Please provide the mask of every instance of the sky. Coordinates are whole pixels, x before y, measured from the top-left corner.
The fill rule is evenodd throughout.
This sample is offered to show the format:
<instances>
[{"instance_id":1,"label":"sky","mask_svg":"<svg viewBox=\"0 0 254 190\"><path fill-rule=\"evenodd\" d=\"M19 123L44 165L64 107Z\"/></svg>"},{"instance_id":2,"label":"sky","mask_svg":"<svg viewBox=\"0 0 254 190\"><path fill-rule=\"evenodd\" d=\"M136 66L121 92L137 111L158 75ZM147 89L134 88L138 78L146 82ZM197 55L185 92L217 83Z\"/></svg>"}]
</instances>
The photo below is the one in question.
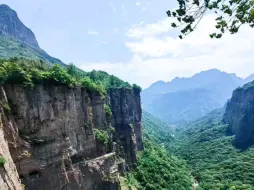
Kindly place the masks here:
<instances>
[{"instance_id":1,"label":"sky","mask_svg":"<svg viewBox=\"0 0 254 190\"><path fill-rule=\"evenodd\" d=\"M178 39L179 31L170 27L170 20L165 13L169 9L177 6L176 0L78 0L7 0L0 0L0 4L7 4L16 11L22 22L34 32L41 48L48 52L50 55L61 59L64 63L73 63L80 68L87 71L94 70L103 70L131 83L135 83L145 88L158 80L169 81L176 77L189 77L198 72L214 68L230 73L235 73L241 77L246 77L254 72L254 39L253 30L247 26L242 27L239 33L235 35L226 35L220 40L210 39L209 34L214 31L214 15L207 14L194 32L182 40Z\"/></svg>"}]
</instances>

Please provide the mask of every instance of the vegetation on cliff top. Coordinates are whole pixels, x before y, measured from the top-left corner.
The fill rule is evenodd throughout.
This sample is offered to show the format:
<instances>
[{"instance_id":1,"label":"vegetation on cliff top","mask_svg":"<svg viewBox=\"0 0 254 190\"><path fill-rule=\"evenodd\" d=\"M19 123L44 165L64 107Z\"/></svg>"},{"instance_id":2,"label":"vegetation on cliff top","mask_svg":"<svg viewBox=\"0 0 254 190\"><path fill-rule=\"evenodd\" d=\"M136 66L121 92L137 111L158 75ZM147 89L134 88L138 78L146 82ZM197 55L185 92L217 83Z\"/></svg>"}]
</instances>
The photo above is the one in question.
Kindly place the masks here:
<instances>
[{"instance_id":1,"label":"vegetation on cliff top","mask_svg":"<svg viewBox=\"0 0 254 190\"><path fill-rule=\"evenodd\" d=\"M127 82L125 82L118 78L105 72L101 71L96 71L86 72L81 70L77 68L73 65L69 65L65 67L56 64L50 65L42 61L37 61L24 59L20 59L14 58L15 59L4 60L0 60L0 84L22 84L28 87L32 87L36 84L47 84L62 85L66 85L70 87L77 87L79 86L84 87L90 92L95 92L101 95L106 95L109 88L131 88L135 91L138 85L133 85L133 87Z\"/></svg>"}]
</instances>

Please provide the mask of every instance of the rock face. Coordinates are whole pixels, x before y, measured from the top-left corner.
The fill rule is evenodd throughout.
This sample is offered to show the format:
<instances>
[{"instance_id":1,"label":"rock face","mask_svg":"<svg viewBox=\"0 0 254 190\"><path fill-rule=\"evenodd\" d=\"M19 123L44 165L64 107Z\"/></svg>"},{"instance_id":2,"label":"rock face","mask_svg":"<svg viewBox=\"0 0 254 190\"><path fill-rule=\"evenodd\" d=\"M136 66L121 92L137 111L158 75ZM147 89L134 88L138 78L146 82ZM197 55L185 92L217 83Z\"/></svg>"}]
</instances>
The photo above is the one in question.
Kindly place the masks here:
<instances>
[{"instance_id":1,"label":"rock face","mask_svg":"<svg viewBox=\"0 0 254 190\"><path fill-rule=\"evenodd\" d=\"M241 148L245 148L249 146L254 144L254 81L249 83L248 83L241 88L236 89L233 93L233 95L230 101L228 102L226 110L224 117L224 121L229 124L228 131L230 134L234 134L235 136L235 144Z\"/></svg>"},{"instance_id":2,"label":"rock face","mask_svg":"<svg viewBox=\"0 0 254 190\"><path fill-rule=\"evenodd\" d=\"M7 112L3 108L3 106L1 106L0 109L0 154L1 158L5 160L5 164L0 166L0 189L3 190L21 190L22 188L16 168L11 156L8 144L8 142L12 140L13 136L17 136L17 134L14 130L13 126L10 120L10 119L5 112ZM4 91L1 87L0 92L0 99L1 105L3 105L7 105L7 99Z\"/></svg>"},{"instance_id":3,"label":"rock face","mask_svg":"<svg viewBox=\"0 0 254 190\"><path fill-rule=\"evenodd\" d=\"M16 166L20 178L26 189L31 190L76 190L81 189L92 190L97 189L114 190L119 188L119 174L126 169L133 168L136 164L136 150L142 149L141 126L141 118L140 95L131 89L112 89L106 100L100 96L95 94L89 93L83 88L69 88L65 86L46 86L40 85L36 86L32 89L28 89L18 85L5 85L4 91L8 100L6 104L10 106L8 115L13 130L10 130L10 126L4 126L12 138L7 139L9 149L12 159ZM94 129L107 134L108 139L104 142L98 137ZM112 118L106 114L104 107L105 102L112 108ZM18 181L17 176L13 177Z\"/></svg>"},{"instance_id":4,"label":"rock face","mask_svg":"<svg viewBox=\"0 0 254 190\"><path fill-rule=\"evenodd\" d=\"M9 7L9 6L3 4L1 5L0 6L0 33L9 37L16 39L21 42L37 48L39 48L38 42L37 41L33 32L22 23L18 17L16 12Z\"/></svg>"}]
</instances>

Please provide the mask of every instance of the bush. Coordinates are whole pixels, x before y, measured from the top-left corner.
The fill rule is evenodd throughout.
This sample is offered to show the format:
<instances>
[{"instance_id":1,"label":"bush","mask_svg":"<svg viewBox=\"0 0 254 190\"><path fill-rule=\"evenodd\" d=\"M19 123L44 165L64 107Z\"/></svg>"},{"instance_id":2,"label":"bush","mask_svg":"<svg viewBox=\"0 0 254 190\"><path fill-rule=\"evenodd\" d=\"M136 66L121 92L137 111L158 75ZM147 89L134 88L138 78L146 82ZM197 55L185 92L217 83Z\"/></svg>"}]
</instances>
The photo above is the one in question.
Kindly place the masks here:
<instances>
[{"instance_id":1,"label":"bush","mask_svg":"<svg viewBox=\"0 0 254 190\"><path fill-rule=\"evenodd\" d=\"M104 109L107 117L112 117L112 113L111 109L108 105L104 104Z\"/></svg>"},{"instance_id":2,"label":"bush","mask_svg":"<svg viewBox=\"0 0 254 190\"><path fill-rule=\"evenodd\" d=\"M66 70L59 65L55 64L56 65L52 65L54 66L50 68L49 73L47 76L50 80L54 81L59 84L65 84L71 87L75 86L75 80L68 74Z\"/></svg>"},{"instance_id":3,"label":"bush","mask_svg":"<svg viewBox=\"0 0 254 190\"><path fill-rule=\"evenodd\" d=\"M3 167L6 162L5 158L2 156L0 156L0 167Z\"/></svg>"},{"instance_id":4,"label":"bush","mask_svg":"<svg viewBox=\"0 0 254 190\"><path fill-rule=\"evenodd\" d=\"M98 129L94 129L95 138L105 145L107 145L109 141L110 138L107 131L102 130Z\"/></svg>"},{"instance_id":5,"label":"bush","mask_svg":"<svg viewBox=\"0 0 254 190\"><path fill-rule=\"evenodd\" d=\"M139 86L135 84L133 84L133 88L132 86L134 93L140 93L142 90L143 89Z\"/></svg>"}]
</instances>

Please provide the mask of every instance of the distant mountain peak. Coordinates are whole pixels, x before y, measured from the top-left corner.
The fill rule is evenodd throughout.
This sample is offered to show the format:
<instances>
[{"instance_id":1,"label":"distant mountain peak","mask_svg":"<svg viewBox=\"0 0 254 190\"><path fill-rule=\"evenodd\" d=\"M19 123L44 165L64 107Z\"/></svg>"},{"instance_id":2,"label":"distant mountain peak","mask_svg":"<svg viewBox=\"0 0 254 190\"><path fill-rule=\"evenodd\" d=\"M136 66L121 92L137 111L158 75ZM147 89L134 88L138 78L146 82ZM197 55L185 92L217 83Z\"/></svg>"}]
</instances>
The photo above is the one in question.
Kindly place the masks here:
<instances>
[{"instance_id":1,"label":"distant mountain peak","mask_svg":"<svg viewBox=\"0 0 254 190\"><path fill-rule=\"evenodd\" d=\"M35 36L31 29L25 26L19 18L17 13L7 5L1 3L0 8L0 57L3 59L7 59L15 57L19 58L23 58L37 60L42 60L48 63L64 64L62 61L49 55L49 54L40 48L37 41Z\"/></svg>"},{"instance_id":2,"label":"distant mountain peak","mask_svg":"<svg viewBox=\"0 0 254 190\"><path fill-rule=\"evenodd\" d=\"M16 12L7 5L3 4L1 4L0 7L0 35L12 38L20 42L30 46L32 47L39 48L38 42L37 41L33 32L22 23L18 16Z\"/></svg>"}]
</instances>

